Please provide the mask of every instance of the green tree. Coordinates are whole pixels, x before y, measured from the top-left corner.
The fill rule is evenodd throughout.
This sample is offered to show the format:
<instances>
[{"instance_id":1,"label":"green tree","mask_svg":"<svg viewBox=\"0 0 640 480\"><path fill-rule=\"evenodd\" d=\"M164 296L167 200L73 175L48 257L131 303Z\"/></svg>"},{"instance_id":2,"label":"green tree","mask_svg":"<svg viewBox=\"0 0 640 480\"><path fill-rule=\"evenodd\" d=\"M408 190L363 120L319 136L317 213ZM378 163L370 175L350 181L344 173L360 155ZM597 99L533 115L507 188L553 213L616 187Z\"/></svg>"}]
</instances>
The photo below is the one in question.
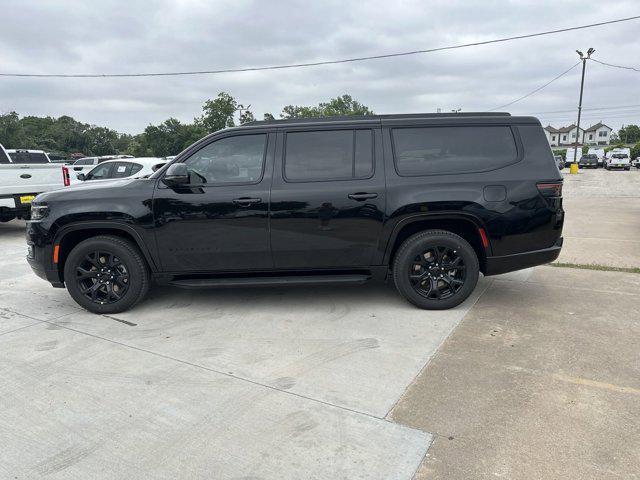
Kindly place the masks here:
<instances>
[{"instance_id":1,"label":"green tree","mask_svg":"<svg viewBox=\"0 0 640 480\"><path fill-rule=\"evenodd\" d=\"M633 159L640 158L640 142L638 142L632 147L631 152L631 158Z\"/></svg>"},{"instance_id":2,"label":"green tree","mask_svg":"<svg viewBox=\"0 0 640 480\"><path fill-rule=\"evenodd\" d=\"M327 102L322 102L315 106L301 106L289 105L284 107L279 117L283 118L321 117L330 116L372 115L375 114L370 108L353 99L350 95L345 94L341 96L331 99Z\"/></svg>"},{"instance_id":3,"label":"green tree","mask_svg":"<svg viewBox=\"0 0 640 480\"><path fill-rule=\"evenodd\" d=\"M6 114L0 115L0 143L6 148L24 148L26 139L24 130L18 114L15 112L11 112Z\"/></svg>"},{"instance_id":4,"label":"green tree","mask_svg":"<svg viewBox=\"0 0 640 480\"><path fill-rule=\"evenodd\" d=\"M137 156L165 156L176 155L185 148L206 135L208 133L202 125L194 124L184 124L174 118L170 118L159 125L149 125L141 135L136 138L130 152Z\"/></svg>"},{"instance_id":5,"label":"green tree","mask_svg":"<svg viewBox=\"0 0 640 480\"><path fill-rule=\"evenodd\" d=\"M195 122L203 127L209 133L229 127L235 126L234 118L234 114L237 108L238 104L234 97L225 92L220 92L216 98L207 100L203 106L203 114Z\"/></svg>"},{"instance_id":6,"label":"green tree","mask_svg":"<svg viewBox=\"0 0 640 480\"><path fill-rule=\"evenodd\" d=\"M628 144L640 142L640 126L632 124L622 128L618 132L618 138L623 142Z\"/></svg>"},{"instance_id":7,"label":"green tree","mask_svg":"<svg viewBox=\"0 0 640 480\"><path fill-rule=\"evenodd\" d=\"M240 124L244 124L250 122L255 121L255 117L251 111L247 110L245 112L244 110L240 116Z\"/></svg>"},{"instance_id":8,"label":"green tree","mask_svg":"<svg viewBox=\"0 0 640 480\"><path fill-rule=\"evenodd\" d=\"M270 121L275 120L275 117L270 113L264 113L263 118L264 121Z\"/></svg>"}]
</instances>

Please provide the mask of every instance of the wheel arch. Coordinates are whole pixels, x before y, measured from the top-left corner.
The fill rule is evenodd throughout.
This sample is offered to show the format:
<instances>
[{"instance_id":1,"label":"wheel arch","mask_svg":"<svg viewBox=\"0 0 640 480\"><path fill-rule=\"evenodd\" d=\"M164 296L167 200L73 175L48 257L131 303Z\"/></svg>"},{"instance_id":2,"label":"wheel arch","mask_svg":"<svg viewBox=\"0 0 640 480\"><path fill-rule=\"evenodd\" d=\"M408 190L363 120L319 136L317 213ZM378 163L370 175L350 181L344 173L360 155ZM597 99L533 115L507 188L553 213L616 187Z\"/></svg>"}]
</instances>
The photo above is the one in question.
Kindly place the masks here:
<instances>
[{"instance_id":1,"label":"wheel arch","mask_svg":"<svg viewBox=\"0 0 640 480\"><path fill-rule=\"evenodd\" d=\"M138 247L149 267L152 272L158 272L158 265L145 243L136 230L131 226L114 222L84 222L75 224L68 225L59 230L56 235L54 241L54 246L58 247L58 261L56 265L60 279L64 282L64 268L66 259L73 248L84 240L100 235L114 235L128 240Z\"/></svg>"},{"instance_id":2,"label":"wheel arch","mask_svg":"<svg viewBox=\"0 0 640 480\"><path fill-rule=\"evenodd\" d=\"M485 249L480 229L486 230L481 221L474 216L459 214L430 214L428 215L415 215L401 220L395 227L387 243L384 256L384 264L391 266L399 246L408 238L418 232L431 229L446 230L456 234L468 241L477 255L481 273L486 273L486 259L490 252L490 245Z\"/></svg>"}]
</instances>

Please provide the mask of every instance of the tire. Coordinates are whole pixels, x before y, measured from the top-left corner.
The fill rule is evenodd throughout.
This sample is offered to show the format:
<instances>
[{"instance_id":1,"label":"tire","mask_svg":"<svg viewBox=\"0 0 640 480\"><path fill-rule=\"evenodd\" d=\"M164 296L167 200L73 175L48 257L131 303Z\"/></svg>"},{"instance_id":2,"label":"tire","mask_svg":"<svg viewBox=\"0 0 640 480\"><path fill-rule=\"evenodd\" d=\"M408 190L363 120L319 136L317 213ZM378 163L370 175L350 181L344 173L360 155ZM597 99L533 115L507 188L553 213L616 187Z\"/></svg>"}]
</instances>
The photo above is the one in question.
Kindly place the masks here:
<instances>
[{"instance_id":1,"label":"tire","mask_svg":"<svg viewBox=\"0 0 640 480\"><path fill-rule=\"evenodd\" d=\"M464 301L473 291L477 283L479 274L479 263L475 251L465 239L451 232L443 230L428 230L416 234L405 240L399 248L393 262L393 279L398 292L411 303L422 309L439 310L452 308ZM434 282L440 287L434 292ZM447 265L451 266L451 270L446 269ZM437 248L438 256L434 255Z\"/></svg>"},{"instance_id":2,"label":"tire","mask_svg":"<svg viewBox=\"0 0 640 480\"><path fill-rule=\"evenodd\" d=\"M101 235L83 241L73 248L66 259L64 270L65 284L70 295L79 305L91 312L99 314L109 314L118 313L131 308L144 298L148 292L150 280L149 269L143 256L137 247L129 241L120 237L108 235Z\"/></svg>"}]
</instances>

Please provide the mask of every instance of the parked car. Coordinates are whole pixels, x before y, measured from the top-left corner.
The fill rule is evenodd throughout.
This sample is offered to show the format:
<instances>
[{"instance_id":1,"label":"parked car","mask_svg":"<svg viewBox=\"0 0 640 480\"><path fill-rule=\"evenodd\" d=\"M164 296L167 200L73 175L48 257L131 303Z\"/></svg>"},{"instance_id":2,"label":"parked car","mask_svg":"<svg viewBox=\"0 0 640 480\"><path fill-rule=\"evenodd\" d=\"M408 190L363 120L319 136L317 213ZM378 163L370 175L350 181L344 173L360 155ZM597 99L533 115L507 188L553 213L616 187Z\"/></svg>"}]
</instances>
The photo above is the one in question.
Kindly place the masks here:
<instances>
[{"instance_id":1,"label":"parked car","mask_svg":"<svg viewBox=\"0 0 640 480\"><path fill-rule=\"evenodd\" d=\"M66 167L51 163L46 153L40 150L6 150L0 144L0 222L6 222L18 218L29 218L31 202L37 194L68 185L69 179Z\"/></svg>"},{"instance_id":2,"label":"parked car","mask_svg":"<svg viewBox=\"0 0 640 480\"><path fill-rule=\"evenodd\" d=\"M82 173L77 174L77 179L83 182L90 181L104 181L134 177L140 177L149 176L166 163L162 158L146 157L144 158L137 158L113 160L109 160L101 163L92 169L86 174Z\"/></svg>"},{"instance_id":3,"label":"parked car","mask_svg":"<svg viewBox=\"0 0 640 480\"><path fill-rule=\"evenodd\" d=\"M562 170L565 166L565 162L562 156L560 155L556 155L555 154L554 159L559 170Z\"/></svg>"},{"instance_id":4,"label":"parked car","mask_svg":"<svg viewBox=\"0 0 640 480\"><path fill-rule=\"evenodd\" d=\"M593 154L586 154L581 157L578 164L580 169L581 168L598 168L598 159L597 155Z\"/></svg>"},{"instance_id":5,"label":"parked car","mask_svg":"<svg viewBox=\"0 0 640 480\"><path fill-rule=\"evenodd\" d=\"M604 148L600 148L590 147L588 150L588 154L592 154L596 155L597 159L597 166L599 167L603 167L604 165L605 152Z\"/></svg>"},{"instance_id":6,"label":"parked car","mask_svg":"<svg viewBox=\"0 0 640 480\"><path fill-rule=\"evenodd\" d=\"M130 155L107 155L103 156L84 157L79 159L73 162L73 166L72 168L73 172L76 172L76 177L78 173L85 173L92 169L95 166L103 162L115 159L128 158L134 158Z\"/></svg>"},{"instance_id":7,"label":"parked car","mask_svg":"<svg viewBox=\"0 0 640 480\"><path fill-rule=\"evenodd\" d=\"M58 287L65 287L76 302L94 313L116 313L132 307L146 295L151 280L186 288L346 284L391 279L402 296L420 308L445 309L459 304L473 292L480 272L488 276L550 262L558 257L563 241L562 180L539 120L496 113L456 113L346 117L260 121L212 133L185 150L173 162L146 178L99 182L39 195L34 202L34 213L27 225L28 261L36 274Z\"/></svg>"},{"instance_id":8,"label":"parked car","mask_svg":"<svg viewBox=\"0 0 640 480\"><path fill-rule=\"evenodd\" d=\"M605 167L607 170L618 169L630 170L631 166L630 153L630 148L621 148L619 149L614 149L609 152L607 157L605 161Z\"/></svg>"},{"instance_id":9,"label":"parked car","mask_svg":"<svg viewBox=\"0 0 640 480\"><path fill-rule=\"evenodd\" d=\"M635 167L640 169L640 157L637 157L632 163Z\"/></svg>"}]
</instances>

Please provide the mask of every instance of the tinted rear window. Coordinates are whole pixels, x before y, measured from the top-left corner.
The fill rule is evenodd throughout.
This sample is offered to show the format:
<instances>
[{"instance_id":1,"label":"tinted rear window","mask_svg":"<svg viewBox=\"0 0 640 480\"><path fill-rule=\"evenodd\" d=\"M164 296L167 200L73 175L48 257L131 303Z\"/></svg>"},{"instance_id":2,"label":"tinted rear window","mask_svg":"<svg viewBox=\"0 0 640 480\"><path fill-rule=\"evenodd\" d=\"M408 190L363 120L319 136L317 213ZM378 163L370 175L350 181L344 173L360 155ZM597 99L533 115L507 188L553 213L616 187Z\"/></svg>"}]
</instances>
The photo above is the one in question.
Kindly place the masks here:
<instances>
[{"instance_id":1,"label":"tinted rear window","mask_svg":"<svg viewBox=\"0 0 640 480\"><path fill-rule=\"evenodd\" d=\"M329 131L291 132L286 134L285 176L288 181L314 181L339 180L369 178L373 172L373 139L371 130L334 130Z\"/></svg>"},{"instance_id":2,"label":"tinted rear window","mask_svg":"<svg viewBox=\"0 0 640 480\"><path fill-rule=\"evenodd\" d=\"M0 148L0 164L5 164L10 163L10 160L8 156L3 149Z\"/></svg>"},{"instance_id":3,"label":"tinted rear window","mask_svg":"<svg viewBox=\"0 0 640 480\"><path fill-rule=\"evenodd\" d=\"M495 169L517 162L517 149L511 129L505 126L462 126L460 127L436 127L402 128L392 130L396 168L399 174L405 176L414 176L470 172Z\"/></svg>"},{"instance_id":4,"label":"tinted rear window","mask_svg":"<svg viewBox=\"0 0 640 480\"><path fill-rule=\"evenodd\" d=\"M49 163L44 153L37 153L31 152L20 151L9 153L13 163L22 164L36 164Z\"/></svg>"}]
</instances>

